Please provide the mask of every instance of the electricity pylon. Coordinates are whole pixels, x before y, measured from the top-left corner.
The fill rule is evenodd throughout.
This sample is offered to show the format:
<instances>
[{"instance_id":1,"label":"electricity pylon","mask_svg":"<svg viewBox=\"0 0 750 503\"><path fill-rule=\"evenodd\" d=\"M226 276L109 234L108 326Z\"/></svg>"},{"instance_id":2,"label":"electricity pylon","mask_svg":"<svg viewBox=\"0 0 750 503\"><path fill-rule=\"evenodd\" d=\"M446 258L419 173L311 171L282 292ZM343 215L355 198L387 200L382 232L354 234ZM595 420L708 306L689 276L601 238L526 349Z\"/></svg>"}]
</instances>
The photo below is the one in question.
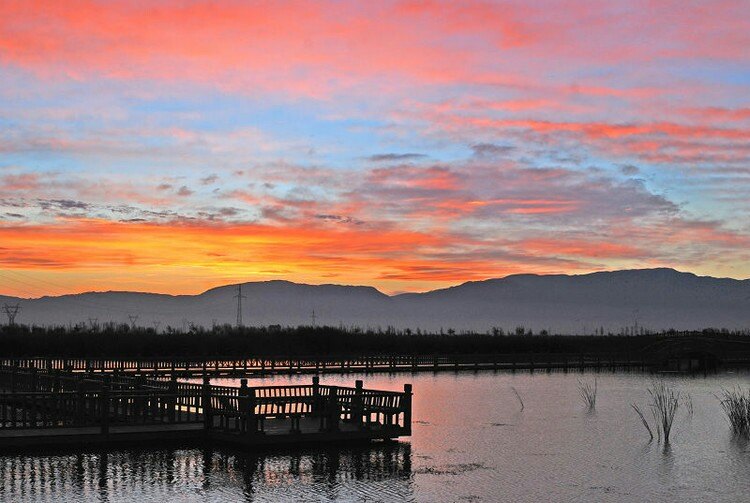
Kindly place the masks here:
<instances>
[{"instance_id":1,"label":"electricity pylon","mask_svg":"<svg viewBox=\"0 0 750 503\"><path fill-rule=\"evenodd\" d=\"M238 328L243 326L242 313L242 299L247 297L242 295L241 282L238 286L238 294L234 296L237 300L237 306L236 325Z\"/></svg>"},{"instance_id":2,"label":"electricity pylon","mask_svg":"<svg viewBox=\"0 0 750 503\"><path fill-rule=\"evenodd\" d=\"M8 319L8 325L12 326L15 325L15 319L17 315L20 311L20 306L18 303L14 305L4 304L3 309Z\"/></svg>"}]
</instances>

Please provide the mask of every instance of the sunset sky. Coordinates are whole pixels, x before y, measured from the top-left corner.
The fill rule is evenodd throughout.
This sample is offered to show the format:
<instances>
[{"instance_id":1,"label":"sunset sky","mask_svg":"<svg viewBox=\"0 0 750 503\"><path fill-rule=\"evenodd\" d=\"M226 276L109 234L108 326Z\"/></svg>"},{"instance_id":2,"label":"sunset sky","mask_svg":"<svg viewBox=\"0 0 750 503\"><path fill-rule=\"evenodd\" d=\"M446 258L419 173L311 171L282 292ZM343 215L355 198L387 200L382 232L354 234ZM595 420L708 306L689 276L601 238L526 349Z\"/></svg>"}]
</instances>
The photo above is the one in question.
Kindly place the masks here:
<instances>
[{"instance_id":1,"label":"sunset sky","mask_svg":"<svg viewBox=\"0 0 750 503\"><path fill-rule=\"evenodd\" d=\"M110 289L193 294L224 283L278 279L315 283L369 284L387 292L418 291L521 272L573 274L601 270L668 266L697 273L740 278L750 277L750 1L397 1L337 2L0 0L0 294L27 296Z\"/></svg>"}]
</instances>

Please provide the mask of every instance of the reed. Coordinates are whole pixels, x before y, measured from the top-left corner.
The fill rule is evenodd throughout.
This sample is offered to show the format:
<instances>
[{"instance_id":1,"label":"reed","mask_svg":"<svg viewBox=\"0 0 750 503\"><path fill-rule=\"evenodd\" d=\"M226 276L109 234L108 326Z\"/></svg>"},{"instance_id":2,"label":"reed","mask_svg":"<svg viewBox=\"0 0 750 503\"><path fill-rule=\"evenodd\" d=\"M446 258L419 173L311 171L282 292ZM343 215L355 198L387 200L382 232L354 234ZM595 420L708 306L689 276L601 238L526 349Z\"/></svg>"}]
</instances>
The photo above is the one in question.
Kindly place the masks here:
<instances>
[{"instance_id":1,"label":"reed","mask_svg":"<svg viewBox=\"0 0 750 503\"><path fill-rule=\"evenodd\" d=\"M719 397L721 405L728 419L733 432L739 436L746 437L750 437L750 388L745 394L740 387L731 390L723 389L720 397Z\"/></svg>"},{"instance_id":2,"label":"reed","mask_svg":"<svg viewBox=\"0 0 750 503\"><path fill-rule=\"evenodd\" d=\"M684 398L678 390L663 381L652 383L651 387L647 389L650 399L649 407L653 421L653 428L647 419L642 409L633 403L631 406L635 411L649 434L650 440L654 440L654 431L659 442L663 439L665 444L668 444L675 417L681 402ZM688 411L692 414L692 401L691 399Z\"/></svg>"},{"instance_id":3,"label":"reed","mask_svg":"<svg viewBox=\"0 0 750 503\"><path fill-rule=\"evenodd\" d=\"M693 404L692 397L689 393L685 393L684 396L684 400L686 412L688 418L692 418L692 417L694 413L694 408Z\"/></svg>"},{"instance_id":4,"label":"reed","mask_svg":"<svg viewBox=\"0 0 750 503\"><path fill-rule=\"evenodd\" d=\"M522 412L524 409L524 403L519 393L516 389L516 388L511 386L511 388L514 393L520 404L521 410Z\"/></svg>"},{"instance_id":5,"label":"reed","mask_svg":"<svg viewBox=\"0 0 750 503\"><path fill-rule=\"evenodd\" d=\"M582 400L589 410L595 409L598 388L598 384L597 379L594 379L593 385L588 382L584 382L579 379L578 381L578 388L579 394Z\"/></svg>"},{"instance_id":6,"label":"reed","mask_svg":"<svg viewBox=\"0 0 750 503\"><path fill-rule=\"evenodd\" d=\"M649 435L650 435L650 440L653 440L654 436L651 428L643 413L637 405L633 403L631 403L631 407L633 408L640 418Z\"/></svg>"},{"instance_id":7,"label":"reed","mask_svg":"<svg viewBox=\"0 0 750 503\"><path fill-rule=\"evenodd\" d=\"M657 436L661 437L663 434L664 443L668 445L675 416L680 404L680 392L668 384L662 381L654 383L648 391L651 398L651 411L657 427Z\"/></svg>"}]
</instances>

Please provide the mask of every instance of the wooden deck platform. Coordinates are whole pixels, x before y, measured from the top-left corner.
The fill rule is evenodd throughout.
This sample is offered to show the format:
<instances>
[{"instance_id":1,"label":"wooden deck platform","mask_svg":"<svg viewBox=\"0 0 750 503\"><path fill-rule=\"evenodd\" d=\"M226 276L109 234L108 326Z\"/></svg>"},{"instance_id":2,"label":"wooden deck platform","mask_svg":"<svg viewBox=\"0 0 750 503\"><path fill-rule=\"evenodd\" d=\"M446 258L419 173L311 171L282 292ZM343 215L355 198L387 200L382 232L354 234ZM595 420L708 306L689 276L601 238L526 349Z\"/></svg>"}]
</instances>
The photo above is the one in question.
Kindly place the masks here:
<instances>
[{"instance_id":1,"label":"wooden deck platform","mask_svg":"<svg viewBox=\"0 0 750 503\"><path fill-rule=\"evenodd\" d=\"M239 388L210 385L207 377L202 384L180 382L175 379L149 379L101 374L87 375L0 367L0 449L75 444L141 443L159 440L196 440L229 443L240 446L264 446L327 442L357 442L406 436L411 434L411 386L405 384L403 393L365 389L359 380L354 387L325 386L315 376L311 385L248 387L245 379Z\"/></svg>"}]
</instances>

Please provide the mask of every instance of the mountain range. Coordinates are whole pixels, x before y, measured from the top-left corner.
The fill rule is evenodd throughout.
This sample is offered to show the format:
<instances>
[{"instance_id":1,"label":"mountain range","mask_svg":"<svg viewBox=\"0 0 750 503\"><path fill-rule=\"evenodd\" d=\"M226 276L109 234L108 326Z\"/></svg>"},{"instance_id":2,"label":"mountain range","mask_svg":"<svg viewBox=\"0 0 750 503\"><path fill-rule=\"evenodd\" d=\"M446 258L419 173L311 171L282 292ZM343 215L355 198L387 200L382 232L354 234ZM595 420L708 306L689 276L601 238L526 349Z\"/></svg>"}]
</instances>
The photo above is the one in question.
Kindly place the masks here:
<instances>
[{"instance_id":1,"label":"mountain range","mask_svg":"<svg viewBox=\"0 0 750 503\"><path fill-rule=\"evenodd\" d=\"M641 327L654 330L717 327L744 329L750 327L750 280L708 277L663 268L601 272L579 275L540 275L524 274L464 283L453 287L420 293L406 293L389 296L372 287L335 285L309 285L280 280L242 283L242 316L245 325L311 325L314 311L317 325L338 325L377 328L393 327L429 330L487 331L497 327L508 331L523 326L536 332L545 329L554 333L592 333L596 330L618 333L625 327ZM238 284L214 288L197 295L172 295L132 292L95 292L28 299L0 295L0 305L20 303L22 309L16 321L25 324L49 325L87 323L89 319L105 322L130 323L130 316L137 316L136 325L182 328L190 324L206 326L236 322Z\"/></svg>"}]
</instances>

